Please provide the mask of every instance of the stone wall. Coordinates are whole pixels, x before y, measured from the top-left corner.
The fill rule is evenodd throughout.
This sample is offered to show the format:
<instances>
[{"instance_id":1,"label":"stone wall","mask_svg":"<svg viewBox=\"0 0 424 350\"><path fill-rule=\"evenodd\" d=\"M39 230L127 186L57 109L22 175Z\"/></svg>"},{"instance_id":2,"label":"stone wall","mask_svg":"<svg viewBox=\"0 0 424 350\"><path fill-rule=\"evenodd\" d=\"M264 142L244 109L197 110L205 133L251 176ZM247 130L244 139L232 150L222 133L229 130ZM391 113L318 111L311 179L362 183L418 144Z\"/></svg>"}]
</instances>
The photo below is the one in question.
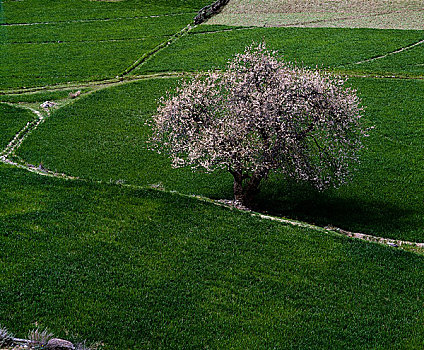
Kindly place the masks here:
<instances>
[{"instance_id":1,"label":"stone wall","mask_svg":"<svg viewBox=\"0 0 424 350\"><path fill-rule=\"evenodd\" d=\"M194 19L194 23L197 25L202 23L213 16L214 15L220 12L223 7L227 4L228 4L229 0L218 0L213 3L213 4L206 6L199 11L197 15Z\"/></svg>"}]
</instances>

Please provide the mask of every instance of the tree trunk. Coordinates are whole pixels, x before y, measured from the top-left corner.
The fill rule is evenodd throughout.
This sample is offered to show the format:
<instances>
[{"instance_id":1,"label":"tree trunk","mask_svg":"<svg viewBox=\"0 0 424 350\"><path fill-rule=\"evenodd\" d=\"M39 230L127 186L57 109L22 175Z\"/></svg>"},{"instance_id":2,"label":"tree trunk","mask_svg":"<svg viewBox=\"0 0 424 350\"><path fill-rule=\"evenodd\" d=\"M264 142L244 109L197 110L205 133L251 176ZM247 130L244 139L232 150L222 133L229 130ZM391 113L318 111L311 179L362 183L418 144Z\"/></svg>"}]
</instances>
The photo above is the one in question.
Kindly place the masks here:
<instances>
[{"instance_id":1,"label":"tree trunk","mask_svg":"<svg viewBox=\"0 0 424 350\"><path fill-rule=\"evenodd\" d=\"M247 178L240 173L232 173L234 178L234 200L240 202L244 207L252 208L254 204L254 199L258 191L260 182L263 177L255 174L248 178L247 182L243 187L243 180Z\"/></svg>"},{"instance_id":2,"label":"tree trunk","mask_svg":"<svg viewBox=\"0 0 424 350\"><path fill-rule=\"evenodd\" d=\"M239 202L244 203L244 197L243 182L243 178L242 174L238 173L233 173L234 181L234 187L233 185L234 192L234 199Z\"/></svg>"}]
</instances>

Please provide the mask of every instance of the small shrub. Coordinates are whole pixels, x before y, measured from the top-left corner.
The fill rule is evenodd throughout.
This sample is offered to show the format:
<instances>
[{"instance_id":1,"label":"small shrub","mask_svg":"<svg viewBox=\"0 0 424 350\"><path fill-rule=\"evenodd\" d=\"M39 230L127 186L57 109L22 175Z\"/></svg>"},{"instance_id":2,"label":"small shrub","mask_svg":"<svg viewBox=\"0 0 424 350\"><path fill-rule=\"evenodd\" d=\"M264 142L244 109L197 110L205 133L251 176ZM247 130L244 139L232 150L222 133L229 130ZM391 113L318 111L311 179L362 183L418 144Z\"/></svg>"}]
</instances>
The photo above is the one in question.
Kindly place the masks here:
<instances>
[{"instance_id":1,"label":"small shrub","mask_svg":"<svg viewBox=\"0 0 424 350\"><path fill-rule=\"evenodd\" d=\"M14 335L11 333L5 328L0 325L0 347L9 346L11 346L13 343L14 339Z\"/></svg>"},{"instance_id":2,"label":"small shrub","mask_svg":"<svg viewBox=\"0 0 424 350\"><path fill-rule=\"evenodd\" d=\"M32 346L45 346L48 342L54 335L51 333L46 329L42 330L41 332L39 328L29 331L28 336L29 344Z\"/></svg>"}]
</instances>

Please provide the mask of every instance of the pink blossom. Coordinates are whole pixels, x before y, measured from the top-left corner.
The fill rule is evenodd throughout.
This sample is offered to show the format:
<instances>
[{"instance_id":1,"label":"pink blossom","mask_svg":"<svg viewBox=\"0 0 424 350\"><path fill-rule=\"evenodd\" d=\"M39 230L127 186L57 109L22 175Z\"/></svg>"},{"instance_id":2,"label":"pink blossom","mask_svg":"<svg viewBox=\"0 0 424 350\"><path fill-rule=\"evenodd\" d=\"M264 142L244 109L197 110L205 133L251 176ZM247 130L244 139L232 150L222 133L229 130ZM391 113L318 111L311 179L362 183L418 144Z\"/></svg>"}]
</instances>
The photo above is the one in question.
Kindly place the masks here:
<instances>
[{"instance_id":1,"label":"pink blossom","mask_svg":"<svg viewBox=\"0 0 424 350\"><path fill-rule=\"evenodd\" d=\"M271 171L280 172L296 179L308 181L319 189L341 185L349 179L353 163L358 161L357 152L361 147L365 131L360 122L362 110L356 91L345 86L345 79L328 73L298 67L279 58L275 52L267 51L264 43L248 47L243 54L236 55L222 72L211 71L197 74L191 81L182 83L173 94L161 99L157 114L153 118L152 148L157 151L165 151L170 157L174 167L204 168L208 173L218 169L226 169L233 175L235 199L246 205L250 205L262 179L266 178Z\"/></svg>"}]
</instances>

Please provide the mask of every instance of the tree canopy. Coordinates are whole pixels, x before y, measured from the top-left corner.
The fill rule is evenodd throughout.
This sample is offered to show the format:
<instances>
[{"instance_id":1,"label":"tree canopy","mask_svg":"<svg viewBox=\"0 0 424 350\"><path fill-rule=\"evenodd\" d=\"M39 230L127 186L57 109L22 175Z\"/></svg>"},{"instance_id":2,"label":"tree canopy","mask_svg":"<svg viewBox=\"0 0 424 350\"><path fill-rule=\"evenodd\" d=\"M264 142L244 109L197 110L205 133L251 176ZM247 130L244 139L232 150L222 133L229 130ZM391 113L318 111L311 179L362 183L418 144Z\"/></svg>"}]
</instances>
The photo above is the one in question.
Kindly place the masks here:
<instances>
[{"instance_id":1,"label":"tree canopy","mask_svg":"<svg viewBox=\"0 0 424 350\"><path fill-rule=\"evenodd\" d=\"M263 43L256 46L252 45L229 61L224 70L199 73L190 81L183 82L175 91L162 98L157 113L154 117L152 143L154 150L168 153L174 167L202 168L209 172L219 169L228 170L234 177L234 199L250 207L261 182L272 171L280 172L295 179L308 181L319 189L341 185L349 179L353 163L358 161L357 152L361 147L365 130L360 122L362 109L355 90L345 86L346 80L328 73L296 66L281 59L277 53L268 51Z\"/></svg>"}]
</instances>

